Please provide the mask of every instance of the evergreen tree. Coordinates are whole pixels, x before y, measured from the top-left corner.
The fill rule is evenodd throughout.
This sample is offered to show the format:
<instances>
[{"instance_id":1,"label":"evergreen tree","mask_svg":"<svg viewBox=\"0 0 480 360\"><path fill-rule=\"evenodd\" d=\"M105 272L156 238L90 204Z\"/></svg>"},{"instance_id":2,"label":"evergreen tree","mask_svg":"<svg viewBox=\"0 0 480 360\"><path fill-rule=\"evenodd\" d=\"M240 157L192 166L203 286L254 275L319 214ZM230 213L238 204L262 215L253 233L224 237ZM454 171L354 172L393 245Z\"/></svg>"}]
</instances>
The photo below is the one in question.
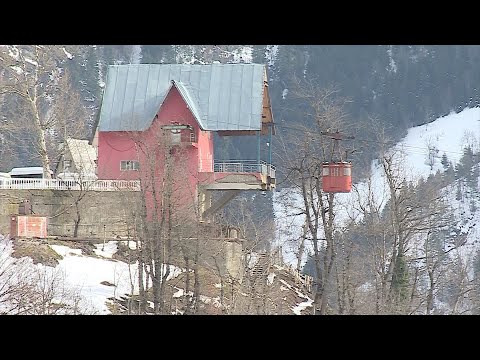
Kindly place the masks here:
<instances>
[{"instance_id":1,"label":"evergreen tree","mask_svg":"<svg viewBox=\"0 0 480 360\"><path fill-rule=\"evenodd\" d=\"M441 160L441 164L442 164L444 169L446 170L448 169L450 164L448 159L446 153L443 153Z\"/></svg>"}]
</instances>

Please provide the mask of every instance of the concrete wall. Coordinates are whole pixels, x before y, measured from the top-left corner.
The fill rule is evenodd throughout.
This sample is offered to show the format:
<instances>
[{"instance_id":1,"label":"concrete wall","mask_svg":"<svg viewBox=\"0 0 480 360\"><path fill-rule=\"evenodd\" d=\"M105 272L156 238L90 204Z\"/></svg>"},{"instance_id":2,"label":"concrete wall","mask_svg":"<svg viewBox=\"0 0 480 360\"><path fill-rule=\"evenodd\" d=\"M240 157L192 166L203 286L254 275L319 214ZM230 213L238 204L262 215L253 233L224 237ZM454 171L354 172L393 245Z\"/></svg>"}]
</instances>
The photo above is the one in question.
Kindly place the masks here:
<instances>
[{"instance_id":1,"label":"concrete wall","mask_svg":"<svg viewBox=\"0 0 480 360\"><path fill-rule=\"evenodd\" d=\"M18 213L18 204L25 199L31 200L33 214L48 216L48 236L73 236L74 222L76 215L75 201L81 193L77 191L37 190L0 190L0 234L8 235L10 228L10 214ZM108 238L127 235L127 224L131 223L135 209L135 200L139 192L102 192L92 191L87 193L79 203L81 218L78 237L98 237L103 238L104 234Z\"/></svg>"},{"instance_id":2,"label":"concrete wall","mask_svg":"<svg viewBox=\"0 0 480 360\"><path fill-rule=\"evenodd\" d=\"M243 279L243 247L241 241L214 239L211 240L203 240L201 244L200 256L199 256L201 264L215 273L219 271L222 277L227 278L232 277L240 281ZM217 267L218 263L219 270Z\"/></svg>"}]
</instances>

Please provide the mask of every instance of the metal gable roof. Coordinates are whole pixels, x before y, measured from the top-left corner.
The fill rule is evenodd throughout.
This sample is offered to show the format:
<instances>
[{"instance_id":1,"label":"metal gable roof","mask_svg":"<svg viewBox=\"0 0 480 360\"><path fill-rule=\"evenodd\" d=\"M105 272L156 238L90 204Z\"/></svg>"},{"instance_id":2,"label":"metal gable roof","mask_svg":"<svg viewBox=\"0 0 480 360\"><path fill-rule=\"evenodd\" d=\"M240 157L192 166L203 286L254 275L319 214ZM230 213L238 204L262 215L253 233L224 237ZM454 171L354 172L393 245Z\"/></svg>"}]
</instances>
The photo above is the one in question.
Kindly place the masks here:
<instances>
[{"instance_id":1,"label":"metal gable roof","mask_svg":"<svg viewBox=\"0 0 480 360\"><path fill-rule=\"evenodd\" d=\"M83 175L90 174L94 174L96 166L95 161L97 158L95 147L89 144L87 140L83 140L71 138L67 138L66 141L68 147L70 151L71 156L77 172Z\"/></svg>"},{"instance_id":2,"label":"metal gable roof","mask_svg":"<svg viewBox=\"0 0 480 360\"><path fill-rule=\"evenodd\" d=\"M211 131L232 130L257 130L261 129L265 66L261 64L222 64L200 65L176 64L131 64L127 65L113 65L108 68L106 83L99 120L99 131L142 131L148 128L173 84L177 88L198 122L202 129Z\"/></svg>"}]
</instances>

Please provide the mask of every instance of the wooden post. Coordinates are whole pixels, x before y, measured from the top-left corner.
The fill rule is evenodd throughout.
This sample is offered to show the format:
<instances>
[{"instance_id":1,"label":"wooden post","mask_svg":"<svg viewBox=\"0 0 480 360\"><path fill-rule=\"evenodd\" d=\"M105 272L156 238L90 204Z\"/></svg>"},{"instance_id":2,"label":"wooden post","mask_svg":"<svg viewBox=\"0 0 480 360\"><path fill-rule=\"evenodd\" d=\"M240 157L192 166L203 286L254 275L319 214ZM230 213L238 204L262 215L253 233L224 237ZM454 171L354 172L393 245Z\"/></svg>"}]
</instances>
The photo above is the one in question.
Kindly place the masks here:
<instances>
[{"instance_id":1,"label":"wooden post","mask_svg":"<svg viewBox=\"0 0 480 360\"><path fill-rule=\"evenodd\" d=\"M268 164L272 165L272 140L273 126L274 125L270 124L269 129L269 147L268 152L269 150L268 160Z\"/></svg>"},{"instance_id":2,"label":"wooden post","mask_svg":"<svg viewBox=\"0 0 480 360\"><path fill-rule=\"evenodd\" d=\"M257 164L260 164L261 157L260 154L261 146L261 142L260 131L258 131L257 134Z\"/></svg>"}]
</instances>

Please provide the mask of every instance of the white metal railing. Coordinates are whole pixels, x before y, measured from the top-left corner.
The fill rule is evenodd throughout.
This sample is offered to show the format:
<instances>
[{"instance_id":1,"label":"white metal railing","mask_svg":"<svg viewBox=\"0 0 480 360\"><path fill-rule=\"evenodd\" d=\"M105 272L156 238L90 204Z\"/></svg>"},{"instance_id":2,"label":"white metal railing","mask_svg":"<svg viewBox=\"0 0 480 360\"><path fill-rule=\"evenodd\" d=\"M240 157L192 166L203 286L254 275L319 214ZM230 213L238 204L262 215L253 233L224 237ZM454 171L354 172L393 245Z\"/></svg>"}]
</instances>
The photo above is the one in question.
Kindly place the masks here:
<instances>
[{"instance_id":1,"label":"white metal railing","mask_svg":"<svg viewBox=\"0 0 480 360\"><path fill-rule=\"evenodd\" d=\"M214 172L222 172L235 173L235 172L242 173L240 172L249 173L260 173L268 176L274 178L275 176L275 167L262 161L258 163L254 160L229 160L231 161L219 162L214 162Z\"/></svg>"},{"instance_id":2,"label":"white metal railing","mask_svg":"<svg viewBox=\"0 0 480 360\"><path fill-rule=\"evenodd\" d=\"M126 180L91 180L79 181L71 180L49 179L32 179L23 178L19 179L0 179L0 189L8 189L29 190L40 189L63 190L74 190L97 191L116 191L120 190L135 191L140 191L140 182L135 180L130 181Z\"/></svg>"},{"instance_id":3,"label":"white metal railing","mask_svg":"<svg viewBox=\"0 0 480 360\"><path fill-rule=\"evenodd\" d=\"M268 166L268 170L267 175L268 176L271 178L275 178L276 171L275 166L274 166L270 164L266 165Z\"/></svg>"}]
</instances>

